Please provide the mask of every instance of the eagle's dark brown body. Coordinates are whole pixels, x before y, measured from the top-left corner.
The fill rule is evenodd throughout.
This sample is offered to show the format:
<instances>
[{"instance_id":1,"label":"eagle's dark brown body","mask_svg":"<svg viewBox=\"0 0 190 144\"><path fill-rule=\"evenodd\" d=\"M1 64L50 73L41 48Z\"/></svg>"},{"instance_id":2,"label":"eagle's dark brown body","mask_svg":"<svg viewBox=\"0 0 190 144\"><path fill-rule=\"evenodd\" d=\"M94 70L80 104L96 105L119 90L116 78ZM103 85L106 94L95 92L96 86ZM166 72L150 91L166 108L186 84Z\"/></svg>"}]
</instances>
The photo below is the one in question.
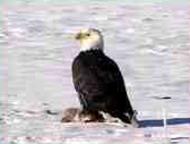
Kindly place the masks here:
<instances>
[{"instance_id":1,"label":"eagle's dark brown body","mask_svg":"<svg viewBox=\"0 0 190 144\"><path fill-rule=\"evenodd\" d=\"M124 81L120 71L117 65L113 60L108 57L100 50L90 50L88 51L80 52L78 56L74 60L72 66L72 72L74 85L77 92L79 96L79 99L84 111L103 111L108 113L115 117L119 117L122 121L130 123L130 119L133 114L133 110L128 98L124 83ZM126 116L127 113L129 117Z\"/></svg>"}]
</instances>

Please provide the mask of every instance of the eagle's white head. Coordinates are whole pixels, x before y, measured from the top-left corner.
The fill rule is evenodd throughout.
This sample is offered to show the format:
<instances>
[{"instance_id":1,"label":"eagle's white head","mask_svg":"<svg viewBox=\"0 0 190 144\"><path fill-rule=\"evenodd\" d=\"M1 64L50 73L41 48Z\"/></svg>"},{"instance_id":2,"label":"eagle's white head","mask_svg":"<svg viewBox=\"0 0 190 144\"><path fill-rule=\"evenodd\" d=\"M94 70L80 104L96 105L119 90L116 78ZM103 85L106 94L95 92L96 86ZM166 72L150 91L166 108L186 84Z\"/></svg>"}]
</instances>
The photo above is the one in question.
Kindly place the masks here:
<instances>
[{"instance_id":1,"label":"eagle's white head","mask_svg":"<svg viewBox=\"0 0 190 144\"><path fill-rule=\"evenodd\" d=\"M90 28L88 29L83 29L78 33L77 33L75 38L80 42L80 50L82 51L95 50L99 50L103 51L104 44L103 39L103 37L100 31L96 29Z\"/></svg>"}]
</instances>

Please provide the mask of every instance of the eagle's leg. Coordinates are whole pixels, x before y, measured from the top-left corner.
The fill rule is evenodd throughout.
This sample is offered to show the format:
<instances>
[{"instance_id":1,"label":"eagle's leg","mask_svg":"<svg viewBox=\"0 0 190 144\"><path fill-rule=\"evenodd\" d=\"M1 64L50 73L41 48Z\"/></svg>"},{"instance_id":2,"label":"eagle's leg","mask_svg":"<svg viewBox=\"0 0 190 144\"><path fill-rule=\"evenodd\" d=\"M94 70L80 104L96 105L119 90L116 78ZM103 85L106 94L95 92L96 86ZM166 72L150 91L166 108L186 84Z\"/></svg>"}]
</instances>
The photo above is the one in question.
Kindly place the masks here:
<instances>
[{"instance_id":1,"label":"eagle's leg","mask_svg":"<svg viewBox=\"0 0 190 144\"><path fill-rule=\"evenodd\" d=\"M103 122L104 120L103 116L102 115L99 111L92 109L89 102L86 100L85 95L85 94L81 92L79 95L79 99L82 106L82 109L79 114L79 120L82 122Z\"/></svg>"}]
</instances>

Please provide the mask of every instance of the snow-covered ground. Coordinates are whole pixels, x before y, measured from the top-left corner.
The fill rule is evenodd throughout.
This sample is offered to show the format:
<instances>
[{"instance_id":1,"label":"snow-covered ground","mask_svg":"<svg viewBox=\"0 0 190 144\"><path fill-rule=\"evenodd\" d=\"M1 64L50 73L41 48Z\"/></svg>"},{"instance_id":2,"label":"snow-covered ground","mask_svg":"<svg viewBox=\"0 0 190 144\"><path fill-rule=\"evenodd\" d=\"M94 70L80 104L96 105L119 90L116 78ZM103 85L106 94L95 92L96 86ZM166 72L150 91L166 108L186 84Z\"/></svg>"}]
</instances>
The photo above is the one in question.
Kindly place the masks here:
<instances>
[{"instance_id":1,"label":"snow-covered ground","mask_svg":"<svg viewBox=\"0 0 190 144\"><path fill-rule=\"evenodd\" d=\"M190 144L190 138L190 57L190 4L168 4L144 5L110 4L77 5L73 4L66 4L64 5L38 5L2 6L0 24L0 95L0 143L5 144L45 144L49 143L58 144L105 144L109 143L118 144L124 143L131 144L161 144L165 143L178 144ZM63 110L68 107L79 106L77 96L73 88L71 76L71 63L73 59L79 51L78 45L73 38L73 34L83 27L94 27L102 30L105 40L105 52L117 62L123 74L130 99L134 108L138 111L138 118L140 121L141 128L128 128L115 125L98 123L90 124L66 124L60 123ZM163 119L165 113L167 120L167 127L163 128ZM52 111L52 115L47 114L47 110Z\"/></svg>"}]
</instances>

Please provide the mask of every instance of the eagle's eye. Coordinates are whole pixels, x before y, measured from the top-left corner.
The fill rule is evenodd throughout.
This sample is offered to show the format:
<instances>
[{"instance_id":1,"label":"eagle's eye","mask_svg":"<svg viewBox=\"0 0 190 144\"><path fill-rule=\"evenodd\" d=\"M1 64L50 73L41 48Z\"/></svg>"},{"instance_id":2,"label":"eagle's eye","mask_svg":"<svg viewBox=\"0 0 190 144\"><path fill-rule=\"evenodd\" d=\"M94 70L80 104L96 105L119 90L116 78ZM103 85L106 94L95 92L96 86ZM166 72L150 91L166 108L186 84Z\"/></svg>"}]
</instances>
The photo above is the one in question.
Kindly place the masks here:
<instances>
[{"instance_id":1,"label":"eagle's eye","mask_svg":"<svg viewBox=\"0 0 190 144\"><path fill-rule=\"evenodd\" d=\"M90 35L90 33L85 34L89 37Z\"/></svg>"}]
</instances>

